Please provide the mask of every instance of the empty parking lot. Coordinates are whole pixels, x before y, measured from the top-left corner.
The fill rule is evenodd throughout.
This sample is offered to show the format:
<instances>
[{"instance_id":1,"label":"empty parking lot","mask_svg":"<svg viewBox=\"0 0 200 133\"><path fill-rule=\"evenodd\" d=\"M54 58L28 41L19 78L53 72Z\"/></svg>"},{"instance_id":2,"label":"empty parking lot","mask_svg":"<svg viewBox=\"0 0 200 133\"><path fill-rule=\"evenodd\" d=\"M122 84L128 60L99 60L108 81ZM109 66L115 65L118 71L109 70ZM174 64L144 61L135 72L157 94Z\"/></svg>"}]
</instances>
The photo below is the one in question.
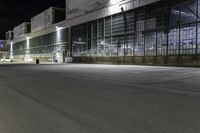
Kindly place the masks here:
<instances>
[{"instance_id":1,"label":"empty parking lot","mask_svg":"<svg viewBox=\"0 0 200 133\"><path fill-rule=\"evenodd\" d=\"M198 133L200 129L200 68L195 68L158 67L148 66L95 65L83 64L49 65L30 65L16 64L14 65L9 64L5 65L0 65L0 131L2 133Z\"/></svg>"}]
</instances>

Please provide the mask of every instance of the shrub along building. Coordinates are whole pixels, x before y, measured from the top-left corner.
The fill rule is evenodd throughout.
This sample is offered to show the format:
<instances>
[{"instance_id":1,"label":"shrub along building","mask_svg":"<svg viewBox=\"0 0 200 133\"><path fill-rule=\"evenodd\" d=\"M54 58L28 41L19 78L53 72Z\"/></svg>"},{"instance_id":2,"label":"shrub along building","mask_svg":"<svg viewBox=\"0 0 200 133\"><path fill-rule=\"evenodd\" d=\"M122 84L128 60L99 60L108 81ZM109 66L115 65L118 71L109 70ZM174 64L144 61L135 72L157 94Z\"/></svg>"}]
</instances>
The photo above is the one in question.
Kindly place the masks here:
<instances>
[{"instance_id":1,"label":"shrub along building","mask_svg":"<svg viewBox=\"0 0 200 133\"><path fill-rule=\"evenodd\" d=\"M63 62L65 57L73 57L74 62L101 62L124 63L140 64L181 65L196 65L200 64L199 60L200 48L200 0L92 0L66 0L66 14L64 19L63 16L63 10L55 8L51 8L31 19L31 33L25 34L10 41L9 45L11 58L26 60L39 58L45 61L49 60Z\"/></svg>"}]
</instances>

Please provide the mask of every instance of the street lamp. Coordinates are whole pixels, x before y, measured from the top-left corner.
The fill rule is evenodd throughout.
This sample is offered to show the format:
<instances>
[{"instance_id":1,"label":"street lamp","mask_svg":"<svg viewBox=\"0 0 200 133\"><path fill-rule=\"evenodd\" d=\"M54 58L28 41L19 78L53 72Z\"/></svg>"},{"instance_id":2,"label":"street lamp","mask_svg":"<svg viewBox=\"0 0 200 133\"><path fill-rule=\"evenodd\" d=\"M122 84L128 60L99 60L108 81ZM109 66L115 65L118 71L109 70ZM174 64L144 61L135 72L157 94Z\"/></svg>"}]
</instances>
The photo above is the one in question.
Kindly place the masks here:
<instances>
[{"instance_id":1,"label":"street lamp","mask_svg":"<svg viewBox=\"0 0 200 133\"><path fill-rule=\"evenodd\" d=\"M26 49L29 50L30 50L30 41L31 37L27 37L29 36L26 37L27 41Z\"/></svg>"},{"instance_id":2,"label":"street lamp","mask_svg":"<svg viewBox=\"0 0 200 133\"><path fill-rule=\"evenodd\" d=\"M56 26L56 31L57 31L68 28L70 27L66 26L68 27Z\"/></svg>"},{"instance_id":3,"label":"street lamp","mask_svg":"<svg viewBox=\"0 0 200 133\"><path fill-rule=\"evenodd\" d=\"M11 59L15 58L13 56L13 44L15 43L11 42L10 43L10 59Z\"/></svg>"},{"instance_id":4,"label":"street lamp","mask_svg":"<svg viewBox=\"0 0 200 133\"><path fill-rule=\"evenodd\" d=\"M26 41L27 39L26 46L26 54L25 61L30 61L30 39L33 37L26 36Z\"/></svg>"},{"instance_id":5,"label":"street lamp","mask_svg":"<svg viewBox=\"0 0 200 133\"><path fill-rule=\"evenodd\" d=\"M56 26L56 31L58 31L64 29L64 27L62 27Z\"/></svg>"}]
</instances>

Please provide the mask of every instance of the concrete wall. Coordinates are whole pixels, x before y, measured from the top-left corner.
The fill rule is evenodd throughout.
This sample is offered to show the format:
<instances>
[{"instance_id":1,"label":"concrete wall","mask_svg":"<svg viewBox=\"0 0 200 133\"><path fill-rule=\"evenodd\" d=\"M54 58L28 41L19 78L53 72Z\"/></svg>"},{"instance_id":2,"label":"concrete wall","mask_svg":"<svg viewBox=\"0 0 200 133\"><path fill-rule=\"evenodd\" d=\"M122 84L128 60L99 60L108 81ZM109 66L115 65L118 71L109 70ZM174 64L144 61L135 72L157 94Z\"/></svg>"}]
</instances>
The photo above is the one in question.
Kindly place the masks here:
<instances>
[{"instance_id":1,"label":"concrete wall","mask_svg":"<svg viewBox=\"0 0 200 133\"><path fill-rule=\"evenodd\" d=\"M11 31L7 31L5 36L6 38L6 40L12 40L13 38L13 31L9 30Z\"/></svg>"},{"instance_id":2,"label":"concrete wall","mask_svg":"<svg viewBox=\"0 0 200 133\"><path fill-rule=\"evenodd\" d=\"M66 19L69 20L86 14L90 14L92 12L97 12L92 14L94 15L88 15L94 19L96 19L100 17L104 17L110 15L121 12L121 7L124 7L125 10L128 10L140 7L154 2L158 1L160 0L66 0ZM87 20L89 17L86 16ZM104 8L106 9L103 9ZM85 20L86 22L86 19Z\"/></svg>"},{"instance_id":3,"label":"concrete wall","mask_svg":"<svg viewBox=\"0 0 200 133\"><path fill-rule=\"evenodd\" d=\"M32 18L31 19L31 32L33 33L37 31L39 31L43 29L47 28L51 26L55 23L57 22L56 19L55 14L57 10L65 12L65 11L66 10L59 8L52 7L48 9L41 13L37 15ZM65 16L64 14L63 18L64 20L64 16ZM60 17L62 17L61 15Z\"/></svg>"},{"instance_id":4,"label":"concrete wall","mask_svg":"<svg viewBox=\"0 0 200 133\"><path fill-rule=\"evenodd\" d=\"M109 5L110 3L114 3L113 4L118 2L121 0L112 0L112 2L109 0L68 0L66 1L67 7L66 5L67 17L68 19L73 18L77 16L79 16L95 10L98 9L102 8Z\"/></svg>"},{"instance_id":5,"label":"concrete wall","mask_svg":"<svg viewBox=\"0 0 200 133\"><path fill-rule=\"evenodd\" d=\"M200 56L190 55L184 55L180 56L167 56L169 57L163 56L148 56L144 57L140 56L122 57L73 57L73 62L76 63L92 63L109 64L126 64L143 65L153 65L170 66L195 66L199 67L200 65Z\"/></svg>"},{"instance_id":6,"label":"concrete wall","mask_svg":"<svg viewBox=\"0 0 200 133\"><path fill-rule=\"evenodd\" d=\"M26 22L22 23L22 24L18 26L13 29L14 39L15 39L24 35L28 33L30 33L30 23L29 22Z\"/></svg>"},{"instance_id":7,"label":"concrete wall","mask_svg":"<svg viewBox=\"0 0 200 133\"><path fill-rule=\"evenodd\" d=\"M46 55L42 54L44 55L41 54L39 55L35 55L31 57L33 60L29 62L34 62L32 63L36 62L36 59L39 59L39 61L44 63L47 62L45 63L50 62L52 62L51 57L50 55ZM26 56L24 55L17 55L19 56L15 56L14 60L15 58L15 62L26 63L28 62L26 61L25 60Z\"/></svg>"},{"instance_id":8,"label":"concrete wall","mask_svg":"<svg viewBox=\"0 0 200 133\"><path fill-rule=\"evenodd\" d=\"M53 21L53 10L54 9L50 8L48 9L43 12L32 18L31 19L31 32L35 32L48 27L52 25Z\"/></svg>"}]
</instances>

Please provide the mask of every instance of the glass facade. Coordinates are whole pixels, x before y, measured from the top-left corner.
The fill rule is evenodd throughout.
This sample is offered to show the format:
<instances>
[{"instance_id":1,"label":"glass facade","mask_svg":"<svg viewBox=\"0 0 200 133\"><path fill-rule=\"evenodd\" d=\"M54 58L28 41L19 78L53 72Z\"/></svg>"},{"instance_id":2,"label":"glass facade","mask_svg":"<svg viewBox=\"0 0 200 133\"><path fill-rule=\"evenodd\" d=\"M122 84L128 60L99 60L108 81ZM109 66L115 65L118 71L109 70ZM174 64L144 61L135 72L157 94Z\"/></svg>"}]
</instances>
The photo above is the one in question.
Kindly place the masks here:
<instances>
[{"instance_id":1,"label":"glass facade","mask_svg":"<svg viewBox=\"0 0 200 133\"><path fill-rule=\"evenodd\" d=\"M137 9L126 12L125 15L126 19L125 20L122 13L120 13L91 22L86 23L78 26L72 27L72 39L79 39L79 43L73 43L73 47L72 52L73 56L156 56L179 55L191 55L200 53L200 34L199 36L200 30L199 18L200 13L199 9L200 1L198 0L184 0L180 3L181 2L177 0L169 1L163 1Z\"/></svg>"},{"instance_id":2,"label":"glass facade","mask_svg":"<svg viewBox=\"0 0 200 133\"><path fill-rule=\"evenodd\" d=\"M190 55L196 55L200 53L200 0L181 0L181 4L179 0L169 0L165 1L162 1L139 8L125 12L124 12L82 24L74 26L69 29L58 31L38 37L30 39L30 54L52 53L64 49L71 52L67 55L78 56L141 56L147 56ZM16 55L25 54L27 40L14 44L14 54Z\"/></svg>"},{"instance_id":3,"label":"glass facade","mask_svg":"<svg viewBox=\"0 0 200 133\"><path fill-rule=\"evenodd\" d=\"M27 50L29 50L31 55L38 54L53 54L55 52L61 51L65 52L65 51L67 48L69 40L68 39L68 30L66 29L57 31L41 36L32 38L30 38L28 42L28 38L27 40L15 43L14 42L13 49L13 54L16 55L25 55Z\"/></svg>"}]
</instances>

